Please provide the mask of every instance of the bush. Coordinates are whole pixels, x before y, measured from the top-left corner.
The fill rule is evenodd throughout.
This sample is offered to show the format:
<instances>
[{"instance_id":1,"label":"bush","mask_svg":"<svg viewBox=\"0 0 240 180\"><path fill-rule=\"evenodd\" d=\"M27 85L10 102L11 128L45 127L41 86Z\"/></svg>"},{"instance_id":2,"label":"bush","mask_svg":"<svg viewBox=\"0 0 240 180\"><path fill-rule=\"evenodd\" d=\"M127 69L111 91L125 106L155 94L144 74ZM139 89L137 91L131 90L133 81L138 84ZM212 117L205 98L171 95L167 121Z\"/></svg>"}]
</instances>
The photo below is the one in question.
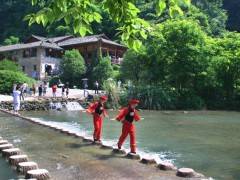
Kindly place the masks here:
<instances>
[{"instance_id":1,"label":"bush","mask_svg":"<svg viewBox=\"0 0 240 180\"><path fill-rule=\"evenodd\" d=\"M132 98L136 98L140 100L140 102L139 107L144 109L159 110L163 110L170 109L168 110L185 109L203 109L205 106L203 99L196 95L192 92L186 91L179 93L174 89L169 87L168 86L159 84L160 85L142 85L131 87L131 89L127 89L124 93L120 94L120 101L119 101L121 105L126 105L128 100Z\"/></svg>"},{"instance_id":2,"label":"bush","mask_svg":"<svg viewBox=\"0 0 240 180\"><path fill-rule=\"evenodd\" d=\"M81 80L86 71L85 61L79 52L80 51L73 49L75 50L72 50L66 51L64 55L60 65L62 73L61 76L61 81L62 79L64 83L69 82L71 86L76 85L81 85Z\"/></svg>"},{"instance_id":3,"label":"bush","mask_svg":"<svg viewBox=\"0 0 240 180\"><path fill-rule=\"evenodd\" d=\"M30 87L35 81L27 76L21 72L17 72L6 70L0 70L0 93L3 94L10 94L12 92L13 88L13 84L22 83L26 82Z\"/></svg>"},{"instance_id":4,"label":"bush","mask_svg":"<svg viewBox=\"0 0 240 180\"><path fill-rule=\"evenodd\" d=\"M108 57L100 57L99 62L93 70L93 76L94 80L96 80L101 84L99 85L103 85L104 81L112 77L113 75L113 69L111 63L111 59Z\"/></svg>"},{"instance_id":5,"label":"bush","mask_svg":"<svg viewBox=\"0 0 240 180\"><path fill-rule=\"evenodd\" d=\"M180 91L182 92L178 94L177 104L176 105L177 109L184 109L197 110L202 109L206 106L204 100L200 97L195 94L195 93L188 90L182 90L184 91Z\"/></svg>"},{"instance_id":6,"label":"bush","mask_svg":"<svg viewBox=\"0 0 240 180\"><path fill-rule=\"evenodd\" d=\"M6 59L5 59L1 61L0 62L0 70L5 70L16 71L14 72L19 71L20 71L18 64L17 64L14 62L10 60Z\"/></svg>"},{"instance_id":7,"label":"bush","mask_svg":"<svg viewBox=\"0 0 240 180\"><path fill-rule=\"evenodd\" d=\"M60 78L57 76L55 76L51 78L49 82L49 87L53 87L51 86L58 84Z\"/></svg>"},{"instance_id":8,"label":"bush","mask_svg":"<svg viewBox=\"0 0 240 180\"><path fill-rule=\"evenodd\" d=\"M118 108L119 104L119 91L117 87L116 83L113 79L109 78L108 80L104 81L103 86L103 87L106 92L108 96L107 107L110 108L116 108L114 109Z\"/></svg>"}]
</instances>

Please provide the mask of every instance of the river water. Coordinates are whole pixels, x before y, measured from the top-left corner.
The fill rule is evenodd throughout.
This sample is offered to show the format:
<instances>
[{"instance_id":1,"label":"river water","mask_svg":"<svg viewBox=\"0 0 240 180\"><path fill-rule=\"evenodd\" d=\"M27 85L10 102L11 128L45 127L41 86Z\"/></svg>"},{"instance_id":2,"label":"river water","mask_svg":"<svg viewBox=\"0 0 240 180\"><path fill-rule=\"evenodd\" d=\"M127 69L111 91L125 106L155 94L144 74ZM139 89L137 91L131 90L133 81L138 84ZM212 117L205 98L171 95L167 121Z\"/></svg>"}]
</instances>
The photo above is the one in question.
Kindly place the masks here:
<instances>
[{"instance_id":1,"label":"river water","mask_svg":"<svg viewBox=\"0 0 240 180\"><path fill-rule=\"evenodd\" d=\"M166 160L173 162L177 167L189 167L209 177L213 177L214 179L235 180L240 179L240 112L198 111L187 112L169 111L142 111L141 114L144 119L136 124L137 130L137 139L138 151L144 156L151 156L159 161ZM92 133L92 117L83 112L51 111L49 112L26 112L25 115L54 123L57 123L62 126L77 130L90 137ZM103 140L111 144L116 144L121 131L121 124L118 122L105 119L103 129ZM109 113L111 118L115 116L117 112L113 111ZM128 148L128 140L125 145L125 148Z\"/></svg>"}]
</instances>

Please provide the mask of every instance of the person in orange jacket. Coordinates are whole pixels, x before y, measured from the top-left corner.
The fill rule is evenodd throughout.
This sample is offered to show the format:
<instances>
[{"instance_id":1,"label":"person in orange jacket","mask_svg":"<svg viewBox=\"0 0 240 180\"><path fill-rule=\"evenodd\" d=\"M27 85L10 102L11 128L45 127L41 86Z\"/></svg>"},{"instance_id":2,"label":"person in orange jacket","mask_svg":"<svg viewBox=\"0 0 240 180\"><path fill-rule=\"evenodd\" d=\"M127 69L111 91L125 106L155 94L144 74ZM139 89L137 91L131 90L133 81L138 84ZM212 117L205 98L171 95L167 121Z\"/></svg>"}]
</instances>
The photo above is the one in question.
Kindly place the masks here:
<instances>
[{"instance_id":1,"label":"person in orange jacket","mask_svg":"<svg viewBox=\"0 0 240 180\"><path fill-rule=\"evenodd\" d=\"M104 107L104 103L107 101L107 97L105 96L101 96L99 101L92 104L91 103L87 110L88 113L93 115L94 132L93 135L94 142L101 142L101 138L102 128L103 118L107 116L107 112Z\"/></svg>"},{"instance_id":2,"label":"person in orange jacket","mask_svg":"<svg viewBox=\"0 0 240 180\"><path fill-rule=\"evenodd\" d=\"M141 119L136 109L135 109L138 104L139 104L139 100L135 99L133 99L129 101L129 103L128 107L124 107L123 110L122 108L116 118L118 121L122 122L122 133L120 137L117 146L118 144L118 149L121 149L122 145L129 134L130 136L130 143L131 153L137 154L136 153L136 132L135 127L133 123L133 121L138 121Z\"/></svg>"}]
</instances>

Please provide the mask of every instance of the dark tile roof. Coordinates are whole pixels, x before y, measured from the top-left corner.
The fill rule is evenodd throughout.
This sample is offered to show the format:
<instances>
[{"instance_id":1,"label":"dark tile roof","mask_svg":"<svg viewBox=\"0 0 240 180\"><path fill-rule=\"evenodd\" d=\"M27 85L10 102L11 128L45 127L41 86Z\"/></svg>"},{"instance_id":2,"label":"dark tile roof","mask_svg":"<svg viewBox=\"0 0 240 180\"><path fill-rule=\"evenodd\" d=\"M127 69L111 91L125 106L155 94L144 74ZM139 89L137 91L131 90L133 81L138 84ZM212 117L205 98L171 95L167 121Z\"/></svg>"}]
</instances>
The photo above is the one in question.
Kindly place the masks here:
<instances>
[{"instance_id":1,"label":"dark tile roof","mask_svg":"<svg viewBox=\"0 0 240 180\"><path fill-rule=\"evenodd\" d=\"M101 35L96 35L81 37L71 38L67 40L63 41L57 44L61 47L76 45L81 44L92 43L101 41L106 43L111 44L117 46L124 47L126 47L116 42L112 41L107 37L103 34L99 34Z\"/></svg>"},{"instance_id":2,"label":"dark tile roof","mask_svg":"<svg viewBox=\"0 0 240 180\"><path fill-rule=\"evenodd\" d=\"M47 41L57 43L65 40L70 38L74 38L74 36L70 35L66 35L68 36L62 36L50 38L47 38Z\"/></svg>"},{"instance_id":3,"label":"dark tile roof","mask_svg":"<svg viewBox=\"0 0 240 180\"><path fill-rule=\"evenodd\" d=\"M4 46L0 46L0 52L4 52L17 50L24 49L39 47L50 48L60 50L62 50L62 48L58 46L56 46L58 45L54 43L50 43L42 41L38 41L38 42L29 43L25 44L19 44Z\"/></svg>"},{"instance_id":4,"label":"dark tile roof","mask_svg":"<svg viewBox=\"0 0 240 180\"><path fill-rule=\"evenodd\" d=\"M112 41L106 36L103 34L98 34L100 35L96 35L81 37L74 37L70 35L66 36L55 37L51 38L47 38L35 35L30 36L34 38L38 40L40 40L35 42L22 44L18 44L6 46L0 46L0 52L12 51L15 50L31 48L38 47L52 48L53 49L62 50L63 47L68 46L79 45L88 43L101 42L113 45L120 47L126 48L126 47L116 42Z\"/></svg>"}]
</instances>

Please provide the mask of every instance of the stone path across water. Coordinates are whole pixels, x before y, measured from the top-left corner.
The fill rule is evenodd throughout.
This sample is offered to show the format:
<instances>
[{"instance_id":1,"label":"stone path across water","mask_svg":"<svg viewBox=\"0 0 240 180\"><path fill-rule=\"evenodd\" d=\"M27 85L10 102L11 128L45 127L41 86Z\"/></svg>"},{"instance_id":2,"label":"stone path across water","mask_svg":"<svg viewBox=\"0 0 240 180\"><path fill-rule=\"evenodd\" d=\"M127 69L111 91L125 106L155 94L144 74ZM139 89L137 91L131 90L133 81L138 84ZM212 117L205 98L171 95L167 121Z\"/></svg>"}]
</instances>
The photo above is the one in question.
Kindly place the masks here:
<instances>
[{"instance_id":1,"label":"stone path across water","mask_svg":"<svg viewBox=\"0 0 240 180\"><path fill-rule=\"evenodd\" d=\"M49 170L53 179L63 180L68 179L122 179L161 179L168 180L183 179L176 176L176 171L161 171L153 165L147 165L136 162L136 160L127 159L122 155L113 154L111 149L104 149L97 145L92 145L92 143L84 141L80 138L76 138L72 136L66 136L58 131L54 131L49 128L36 125L21 119L21 118L9 116L10 117L0 118L0 123L2 126L7 128L0 129L0 133L4 133L12 142L20 142L15 146L24 150L28 154L30 158L37 162L42 167ZM18 141L14 140L18 138Z\"/></svg>"}]
</instances>

